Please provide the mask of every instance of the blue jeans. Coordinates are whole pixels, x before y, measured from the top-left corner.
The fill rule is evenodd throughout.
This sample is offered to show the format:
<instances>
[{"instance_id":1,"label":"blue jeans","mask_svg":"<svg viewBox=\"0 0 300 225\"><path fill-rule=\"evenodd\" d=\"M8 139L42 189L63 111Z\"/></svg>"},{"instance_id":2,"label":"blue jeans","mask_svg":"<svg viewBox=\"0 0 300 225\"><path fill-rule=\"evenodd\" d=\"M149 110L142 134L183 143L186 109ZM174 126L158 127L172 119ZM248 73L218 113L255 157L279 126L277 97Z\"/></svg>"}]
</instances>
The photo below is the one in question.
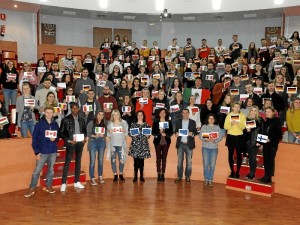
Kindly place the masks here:
<instances>
[{"instance_id":1,"label":"blue jeans","mask_svg":"<svg viewBox=\"0 0 300 225\"><path fill-rule=\"evenodd\" d=\"M290 130L289 132L288 130L288 143L292 143L295 144L296 140L296 139ZM298 138L297 142L298 141L297 143L300 144L300 140ZM300 135L300 132L294 132L299 135Z\"/></svg>"},{"instance_id":2,"label":"blue jeans","mask_svg":"<svg viewBox=\"0 0 300 225\"><path fill-rule=\"evenodd\" d=\"M190 177L192 172L192 160L193 150L188 148L188 145L186 144L181 143L178 149L177 148L178 161L177 168L177 172L178 178L182 179L183 175L183 167L184 155L186 155L186 162L185 175L186 177Z\"/></svg>"},{"instance_id":3,"label":"blue jeans","mask_svg":"<svg viewBox=\"0 0 300 225\"><path fill-rule=\"evenodd\" d=\"M9 111L9 105L16 105L17 94L17 90L13 89L3 89L3 93L4 99L5 107L7 111L8 113Z\"/></svg>"},{"instance_id":4,"label":"blue jeans","mask_svg":"<svg viewBox=\"0 0 300 225\"><path fill-rule=\"evenodd\" d=\"M38 185L37 184L39 177L44 165L47 163L48 167L46 183L47 188L48 187L52 186L52 182L54 173L53 167L56 160L56 153L51 153L53 154L41 154L40 158L41 159L36 161L36 167L32 175L31 184L30 183L30 188L34 188Z\"/></svg>"},{"instance_id":5,"label":"blue jeans","mask_svg":"<svg viewBox=\"0 0 300 225\"><path fill-rule=\"evenodd\" d=\"M122 146L114 146L114 151L112 151L111 156L111 163L112 169L114 174L117 174L116 161L116 155L118 155L119 165L119 170L120 174L123 174L124 166L125 162L121 159L122 157Z\"/></svg>"},{"instance_id":6,"label":"blue jeans","mask_svg":"<svg viewBox=\"0 0 300 225\"><path fill-rule=\"evenodd\" d=\"M203 165L204 173L204 177L205 181L213 181L213 178L215 169L216 161L218 153L218 149L213 149L202 147Z\"/></svg>"},{"instance_id":7,"label":"blue jeans","mask_svg":"<svg viewBox=\"0 0 300 225\"><path fill-rule=\"evenodd\" d=\"M28 137L28 129L31 135L32 136L34 129L35 125L36 124L32 121L28 122L21 122L21 136L24 138Z\"/></svg>"},{"instance_id":8,"label":"blue jeans","mask_svg":"<svg viewBox=\"0 0 300 225\"><path fill-rule=\"evenodd\" d=\"M89 142L88 148L90 157L89 174L91 179L95 178L94 171L95 165L96 155L98 152L98 176L102 176L103 172L103 163L104 153L106 145L105 139L103 138L91 138Z\"/></svg>"}]
</instances>

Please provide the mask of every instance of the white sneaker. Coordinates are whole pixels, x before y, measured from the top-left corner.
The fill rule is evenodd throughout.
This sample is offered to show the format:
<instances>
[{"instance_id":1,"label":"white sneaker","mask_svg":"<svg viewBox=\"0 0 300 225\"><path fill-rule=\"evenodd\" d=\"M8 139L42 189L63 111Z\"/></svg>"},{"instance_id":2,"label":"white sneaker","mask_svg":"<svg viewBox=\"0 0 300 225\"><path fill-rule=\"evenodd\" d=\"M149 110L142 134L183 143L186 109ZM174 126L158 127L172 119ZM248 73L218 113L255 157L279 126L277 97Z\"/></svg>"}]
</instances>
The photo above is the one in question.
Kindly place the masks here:
<instances>
[{"instance_id":1,"label":"white sneaker","mask_svg":"<svg viewBox=\"0 0 300 225\"><path fill-rule=\"evenodd\" d=\"M74 182L74 187L77 188L84 189L85 188L80 182L76 182L75 184Z\"/></svg>"},{"instance_id":2,"label":"white sneaker","mask_svg":"<svg viewBox=\"0 0 300 225\"><path fill-rule=\"evenodd\" d=\"M99 182L100 184L104 184L105 182L102 177L99 176Z\"/></svg>"},{"instance_id":3,"label":"white sneaker","mask_svg":"<svg viewBox=\"0 0 300 225\"><path fill-rule=\"evenodd\" d=\"M61 193L62 192L65 192L66 190L66 184L62 184L60 188Z\"/></svg>"},{"instance_id":4,"label":"white sneaker","mask_svg":"<svg viewBox=\"0 0 300 225\"><path fill-rule=\"evenodd\" d=\"M95 178L92 178L91 181L91 185L95 186L98 185Z\"/></svg>"}]
</instances>

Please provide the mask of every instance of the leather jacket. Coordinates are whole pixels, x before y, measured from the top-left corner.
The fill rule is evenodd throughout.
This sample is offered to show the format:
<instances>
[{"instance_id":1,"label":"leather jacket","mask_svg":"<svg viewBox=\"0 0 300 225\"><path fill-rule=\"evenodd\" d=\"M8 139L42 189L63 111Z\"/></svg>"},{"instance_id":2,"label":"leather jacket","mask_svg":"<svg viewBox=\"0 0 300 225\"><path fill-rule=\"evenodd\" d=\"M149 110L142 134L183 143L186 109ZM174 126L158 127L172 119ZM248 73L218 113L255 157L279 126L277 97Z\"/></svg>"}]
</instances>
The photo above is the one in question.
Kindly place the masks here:
<instances>
[{"instance_id":1,"label":"leather jacket","mask_svg":"<svg viewBox=\"0 0 300 225\"><path fill-rule=\"evenodd\" d=\"M71 114L67 116L62 120L61 125L59 131L59 135L65 142L66 143L73 140L73 135L75 132L75 123L74 118L72 114ZM82 116L78 115L78 118L80 133L85 135L83 136L86 137L87 137L86 121L85 120Z\"/></svg>"}]
</instances>

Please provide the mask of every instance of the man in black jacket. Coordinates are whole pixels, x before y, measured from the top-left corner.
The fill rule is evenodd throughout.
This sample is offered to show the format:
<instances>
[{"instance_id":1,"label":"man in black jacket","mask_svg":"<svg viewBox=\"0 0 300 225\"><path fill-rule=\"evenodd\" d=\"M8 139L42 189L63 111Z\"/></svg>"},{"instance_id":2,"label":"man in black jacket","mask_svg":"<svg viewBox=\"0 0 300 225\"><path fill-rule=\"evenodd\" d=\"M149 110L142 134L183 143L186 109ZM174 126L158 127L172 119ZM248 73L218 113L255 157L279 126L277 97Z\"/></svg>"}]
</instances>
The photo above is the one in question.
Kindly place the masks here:
<instances>
[{"instance_id":1,"label":"man in black jacket","mask_svg":"<svg viewBox=\"0 0 300 225\"><path fill-rule=\"evenodd\" d=\"M63 169L62 181L62 185L60 189L63 193L66 189L66 184L69 167L71 161L73 157L74 151L76 156L75 159L75 174L74 187L83 189L84 187L79 181L81 165L81 160L83 148L85 143L86 143L87 133L85 119L79 115L79 107L78 103L71 103L71 114L67 116L62 120L59 132L60 137L64 140L66 148L66 156L65 163Z\"/></svg>"},{"instance_id":2,"label":"man in black jacket","mask_svg":"<svg viewBox=\"0 0 300 225\"><path fill-rule=\"evenodd\" d=\"M182 181L183 171L183 167L184 153L186 157L186 166L185 170L186 182L190 184L190 178L192 171L192 160L193 150L195 147L195 140L194 136L197 135L196 121L189 119L189 110L187 109L183 109L182 114L183 117L182 120L178 120L176 124L175 134L177 138L176 146L177 150L178 159L177 172L177 179L174 180L174 183L178 183Z\"/></svg>"}]
</instances>

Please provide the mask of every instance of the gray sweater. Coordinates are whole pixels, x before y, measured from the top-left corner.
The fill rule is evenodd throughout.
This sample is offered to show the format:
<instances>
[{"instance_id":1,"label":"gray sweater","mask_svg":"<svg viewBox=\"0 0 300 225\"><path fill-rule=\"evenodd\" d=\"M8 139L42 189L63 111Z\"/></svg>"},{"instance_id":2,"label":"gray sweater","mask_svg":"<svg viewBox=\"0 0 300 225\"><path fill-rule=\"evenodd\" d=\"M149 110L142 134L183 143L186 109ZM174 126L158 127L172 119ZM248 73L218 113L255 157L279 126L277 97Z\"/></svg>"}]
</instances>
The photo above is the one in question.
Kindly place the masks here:
<instances>
[{"instance_id":1,"label":"gray sweater","mask_svg":"<svg viewBox=\"0 0 300 225\"><path fill-rule=\"evenodd\" d=\"M91 89L95 91L93 92L97 91L95 90L95 86L93 80L88 77L86 78L88 79L85 79L81 78L77 79L75 87L75 94L77 94L80 101L80 102L84 102L88 99L87 98L86 92L85 92L81 94L80 91L83 90L83 85L90 85Z\"/></svg>"},{"instance_id":2,"label":"gray sweater","mask_svg":"<svg viewBox=\"0 0 300 225\"><path fill-rule=\"evenodd\" d=\"M223 136L223 133L218 125L203 125L201 128L200 132L199 137L202 141L202 147L213 149L217 149L218 147L218 143L222 140ZM210 133L213 132L218 132L218 138L214 140L214 143L209 141L208 142L206 138L202 138L202 134L205 133Z\"/></svg>"}]
</instances>

